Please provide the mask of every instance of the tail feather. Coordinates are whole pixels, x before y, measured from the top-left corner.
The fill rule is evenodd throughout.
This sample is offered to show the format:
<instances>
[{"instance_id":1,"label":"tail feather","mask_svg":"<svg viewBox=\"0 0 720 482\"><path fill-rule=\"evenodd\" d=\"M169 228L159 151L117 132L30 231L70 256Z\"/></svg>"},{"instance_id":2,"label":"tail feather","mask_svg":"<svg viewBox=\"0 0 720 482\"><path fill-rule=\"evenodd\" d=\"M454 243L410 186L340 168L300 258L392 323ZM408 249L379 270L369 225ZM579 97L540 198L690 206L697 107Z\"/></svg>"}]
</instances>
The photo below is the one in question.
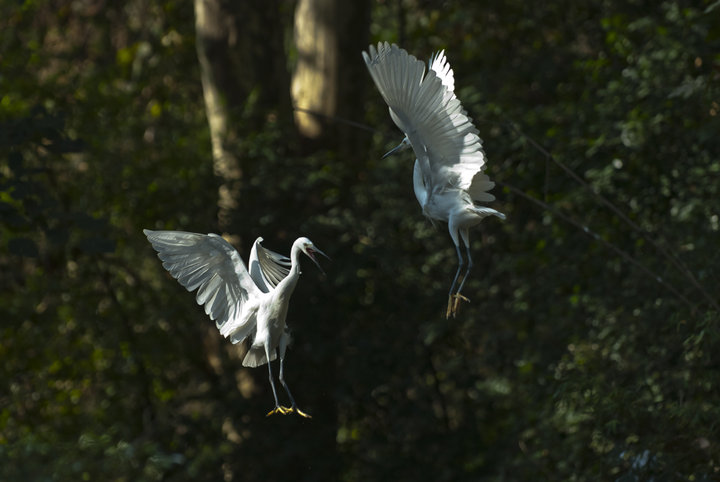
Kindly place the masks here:
<instances>
[{"instance_id":1,"label":"tail feather","mask_svg":"<svg viewBox=\"0 0 720 482\"><path fill-rule=\"evenodd\" d=\"M503 220L507 217L502 213L494 209L482 206L473 206L473 210L480 216L483 218L490 216L495 216Z\"/></svg>"},{"instance_id":2,"label":"tail feather","mask_svg":"<svg viewBox=\"0 0 720 482\"><path fill-rule=\"evenodd\" d=\"M243 360L242 365L246 367L254 368L268 363L265 352L264 346L251 346ZM276 360L277 355L276 350L274 349L270 352L271 357L270 361Z\"/></svg>"}]
</instances>

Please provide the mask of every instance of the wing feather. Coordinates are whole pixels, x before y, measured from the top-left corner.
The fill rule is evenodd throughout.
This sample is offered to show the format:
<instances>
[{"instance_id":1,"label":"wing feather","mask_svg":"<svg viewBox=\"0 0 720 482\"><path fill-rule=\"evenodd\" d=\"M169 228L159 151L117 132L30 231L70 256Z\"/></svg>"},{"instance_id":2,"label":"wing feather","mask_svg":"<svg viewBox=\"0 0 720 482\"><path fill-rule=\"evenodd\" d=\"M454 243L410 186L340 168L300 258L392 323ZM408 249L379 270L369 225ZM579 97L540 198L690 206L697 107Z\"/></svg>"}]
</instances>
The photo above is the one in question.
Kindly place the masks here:
<instances>
[{"instance_id":1,"label":"wing feather","mask_svg":"<svg viewBox=\"0 0 720 482\"><path fill-rule=\"evenodd\" d=\"M166 270L183 286L189 291L197 290L196 297L197 303L204 306L205 311L225 336L232 335L234 343L240 329L246 335L254 330L255 317L248 313L243 316L242 324L237 319L243 315L243 308L247 307L249 301L262 295L260 289L255 285L237 251L220 236L213 234L208 235L178 231L153 231L145 229L144 233L156 251ZM223 329L228 321L232 325L237 325L231 330Z\"/></svg>"},{"instance_id":2,"label":"wing feather","mask_svg":"<svg viewBox=\"0 0 720 482\"><path fill-rule=\"evenodd\" d=\"M393 122L407 135L423 170L423 178L431 184L427 189L436 189L444 186L469 190L475 175L483 170L486 161L478 131L453 91L455 84L454 75L443 50L430 58L429 70L425 73L425 64L396 45L385 42L369 48L369 53L363 52L366 66L382 97L388 105Z\"/></svg>"},{"instance_id":3,"label":"wing feather","mask_svg":"<svg viewBox=\"0 0 720 482\"><path fill-rule=\"evenodd\" d=\"M429 63L429 70L425 73L425 64L396 45L385 42L369 48L363 55L368 70L382 97L388 105L392 120L407 136L420 163L424 181L429 184L426 189L433 190L449 187L467 190L476 201L486 197L477 186L473 187L473 178L484 169L486 161L478 131L454 93L454 75L443 50L432 56Z\"/></svg>"},{"instance_id":4,"label":"wing feather","mask_svg":"<svg viewBox=\"0 0 720 482\"><path fill-rule=\"evenodd\" d=\"M276 287L278 283L288 275L291 267L291 262L290 258L265 248L262 245L263 237L258 237L254 242L249 259L250 275L257 285L263 292L267 292Z\"/></svg>"},{"instance_id":5,"label":"wing feather","mask_svg":"<svg viewBox=\"0 0 720 482\"><path fill-rule=\"evenodd\" d=\"M445 55L445 51L443 50L431 55L428 65L431 70L435 71L438 77L446 88L448 92L452 94L454 91L454 74Z\"/></svg>"}]
</instances>

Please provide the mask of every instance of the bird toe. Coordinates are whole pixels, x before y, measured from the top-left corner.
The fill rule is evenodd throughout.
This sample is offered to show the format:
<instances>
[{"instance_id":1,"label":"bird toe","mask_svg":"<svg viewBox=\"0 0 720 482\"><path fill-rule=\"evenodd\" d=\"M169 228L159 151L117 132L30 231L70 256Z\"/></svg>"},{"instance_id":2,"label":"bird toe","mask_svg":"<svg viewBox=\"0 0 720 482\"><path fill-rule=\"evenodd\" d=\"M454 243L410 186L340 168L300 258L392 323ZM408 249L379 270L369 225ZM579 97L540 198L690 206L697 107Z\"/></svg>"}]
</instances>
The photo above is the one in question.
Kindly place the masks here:
<instances>
[{"instance_id":1,"label":"bird toe","mask_svg":"<svg viewBox=\"0 0 720 482\"><path fill-rule=\"evenodd\" d=\"M313 417L312 416L304 412L298 408L296 407L294 407L290 409L290 412L294 412L301 416L301 417L310 419Z\"/></svg>"},{"instance_id":2,"label":"bird toe","mask_svg":"<svg viewBox=\"0 0 720 482\"><path fill-rule=\"evenodd\" d=\"M455 313L454 312L454 304L453 295L449 295L448 299L448 303L446 313L446 319L449 319L450 315Z\"/></svg>"},{"instance_id":3,"label":"bird toe","mask_svg":"<svg viewBox=\"0 0 720 482\"><path fill-rule=\"evenodd\" d=\"M463 301L470 302L470 300L466 297L458 293L457 293L452 296L453 299L454 297L454 301L452 304L452 313L453 317L455 317L457 313L461 299Z\"/></svg>"},{"instance_id":4,"label":"bird toe","mask_svg":"<svg viewBox=\"0 0 720 482\"><path fill-rule=\"evenodd\" d=\"M266 416L270 416L278 413L284 415L285 415L291 412L292 410L288 408L281 406L276 406L274 409L269 412L268 412Z\"/></svg>"}]
</instances>

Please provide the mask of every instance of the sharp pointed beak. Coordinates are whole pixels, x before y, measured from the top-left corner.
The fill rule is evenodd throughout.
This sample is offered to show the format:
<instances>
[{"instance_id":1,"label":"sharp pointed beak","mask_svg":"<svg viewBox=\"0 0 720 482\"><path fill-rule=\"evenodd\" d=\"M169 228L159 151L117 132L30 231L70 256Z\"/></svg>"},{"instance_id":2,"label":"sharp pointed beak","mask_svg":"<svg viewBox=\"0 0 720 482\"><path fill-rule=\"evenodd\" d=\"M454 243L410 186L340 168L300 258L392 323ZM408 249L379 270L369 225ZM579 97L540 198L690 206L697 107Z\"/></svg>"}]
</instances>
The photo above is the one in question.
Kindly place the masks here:
<instances>
[{"instance_id":1,"label":"sharp pointed beak","mask_svg":"<svg viewBox=\"0 0 720 482\"><path fill-rule=\"evenodd\" d=\"M324 276L326 275L324 271L317 260L314 255L316 253L321 255L330 260L329 256L328 256L322 251L314 247L313 248L308 250L307 252L308 256L314 263L318 268Z\"/></svg>"},{"instance_id":2,"label":"sharp pointed beak","mask_svg":"<svg viewBox=\"0 0 720 482\"><path fill-rule=\"evenodd\" d=\"M389 151L382 156L381 159L384 159L391 155L392 155L398 152L403 148L405 144L401 142L401 143L394 148Z\"/></svg>"}]
</instances>

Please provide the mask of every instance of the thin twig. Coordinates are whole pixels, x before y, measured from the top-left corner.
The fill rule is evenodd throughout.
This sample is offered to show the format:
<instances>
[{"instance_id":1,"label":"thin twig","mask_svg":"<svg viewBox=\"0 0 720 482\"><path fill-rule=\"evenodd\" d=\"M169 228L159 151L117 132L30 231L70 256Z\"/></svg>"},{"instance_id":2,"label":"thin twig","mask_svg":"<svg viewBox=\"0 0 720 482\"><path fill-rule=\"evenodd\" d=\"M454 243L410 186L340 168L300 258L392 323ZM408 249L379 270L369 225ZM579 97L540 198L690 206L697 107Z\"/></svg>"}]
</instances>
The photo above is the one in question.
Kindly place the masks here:
<instances>
[{"instance_id":1,"label":"thin twig","mask_svg":"<svg viewBox=\"0 0 720 482\"><path fill-rule=\"evenodd\" d=\"M320 118L331 121L348 125L363 130L374 133L379 132L379 130L365 124L354 121L340 117L328 115L307 109L295 106L294 109L295 111L304 113Z\"/></svg>"},{"instance_id":2,"label":"thin twig","mask_svg":"<svg viewBox=\"0 0 720 482\"><path fill-rule=\"evenodd\" d=\"M604 245L651 277L681 300L694 312L695 307L689 299L668 283L661 277L631 256L630 254L611 243L605 240L586 226L548 204L523 192L517 188L504 182L496 181L497 184L506 188L515 194L540 206L551 213L578 228L597 241Z\"/></svg>"},{"instance_id":3,"label":"thin twig","mask_svg":"<svg viewBox=\"0 0 720 482\"><path fill-rule=\"evenodd\" d=\"M608 208L635 231L644 239L657 249L677 270L687 278L690 282L716 310L720 311L720 305L702 286L695 277L687 266L677 256L670 252L654 239L652 234L633 221L616 206L604 196L591 187L592 186L554 156L545 148L532 138L523 132L512 122L505 123L518 135L527 140L533 147L558 166L574 180L587 190L599 201ZM663 243L667 244L666 240L657 234L662 239Z\"/></svg>"}]
</instances>

